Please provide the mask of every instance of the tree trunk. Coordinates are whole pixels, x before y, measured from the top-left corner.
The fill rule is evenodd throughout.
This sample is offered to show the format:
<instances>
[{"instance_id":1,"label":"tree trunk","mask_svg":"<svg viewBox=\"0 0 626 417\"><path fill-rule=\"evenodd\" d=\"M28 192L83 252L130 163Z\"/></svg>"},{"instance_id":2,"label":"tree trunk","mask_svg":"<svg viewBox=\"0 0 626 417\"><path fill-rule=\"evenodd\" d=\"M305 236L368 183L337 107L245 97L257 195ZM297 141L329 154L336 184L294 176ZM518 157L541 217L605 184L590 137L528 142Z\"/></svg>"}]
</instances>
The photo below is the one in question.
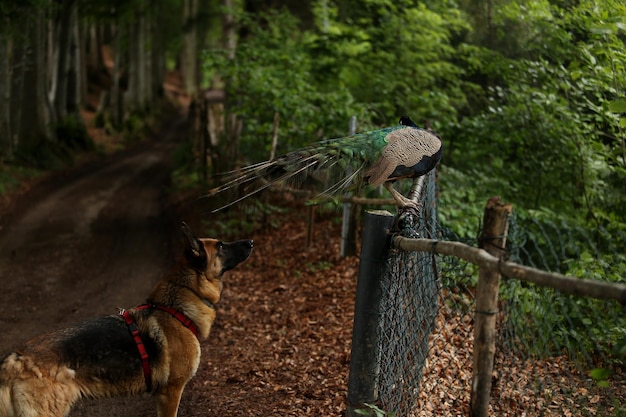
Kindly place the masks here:
<instances>
[{"instance_id":1,"label":"tree trunk","mask_svg":"<svg viewBox=\"0 0 626 417\"><path fill-rule=\"evenodd\" d=\"M228 52L228 58L232 60L235 58L236 47L237 45L236 29L233 16L234 12L234 0L224 0L224 8L227 12L223 14L223 30L224 46Z\"/></svg>"},{"instance_id":2,"label":"tree trunk","mask_svg":"<svg viewBox=\"0 0 626 417\"><path fill-rule=\"evenodd\" d=\"M19 39L14 42L12 46L12 53L13 59L11 63L10 74L10 81L11 85L10 92L10 118L9 122L11 127L11 135L10 140L13 152L17 149L20 143L19 134L21 130L23 97L24 93L24 76L26 71L27 59L26 61L27 47L25 39ZM21 21L25 24L25 19Z\"/></svg>"},{"instance_id":3,"label":"tree trunk","mask_svg":"<svg viewBox=\"0 0 626 417\"><path fill-rule=\"evenodd\" d=\"M224 145L227 150L223 153L228 156L225 160L230 162L229 170L238 165L239 153L239 143L242 121L237 119L237 115L231 112L229 104L234 97L226 97L226 103L225 114L226 140ZM223 38L224 46L228 52L229 59L234 60L236 49L236 30L233 17L235 5L233 0L224 0L224 8L225 12L223 16Z\"/></svg>"},{"instance_id":4,"label":"tree trunk","mask_svg":"<svg viewBox=\"0 0 626 417\"><path fill-rule=\"evenodd\" d=\"M86 49L85 58L85 62L88 67L92 69L95 73L99 73L104 67L104 62L101 45L103 45L101 33L99 26L92 22L84 29L88 35L88 39L85 45Z\"/></svg>"},{"instance_id":5,"label":"tree trunk","mask_svg":"<svg viewBox=\"0 0 626 417\"><path fill-rule=\"evenodd\" d=\"M124 111L123 105L124 103L120 80L121 76L122 60L123 55L121 49L121 39L123 35L123 27L118 16L117 23L117 27L114 36L114 44L113 51L114 55L113 60L114 60L112 72L112 82L109 112L113 126L118 129L122 124Z\"/></svg>"},{"instance_id":6,"label":"tree trunk","mask_svg":"<svg viewBox=\"0 0 626 417\"><path fill-rule=\"evenodd\" d=\"M56 37L56 55L57 59L56 80L54 91L54 106L57 116L60 120L64 119L67 114L67 109L68 95L70 80L71 51L73 32L73 17L76 13L76 0L64 0L58 12L56 23L56 29L59 33Z\"/></svg>"},{"instance_id":7,"label":"tree trunk","mask_svg":"<svg viewBox=\"0 0 626 417\"><path fill-rule=\"evenodd\" d=\"M86 22L81 23L77 21L77 32L76 41L78 45L78 60L79 64L78 67L79 71L78 73L80 81L80 91L79 102L81 108L86 108L88 103L88 83L87 60L87 43L89 39L89 27Z\"/></svg>"},{"instance_id":8,"label":"tree trunk","mask_svg":"<svg viewBox=\"0 0 626 417\"><path fill-rule=\"evenodd\" d=\"M127 94L125 100L125 104L127 105L126 112L131 113L144 110L146 103L146 89L145 68L147 63L145 49L145 22L144 11L140 10L135 15L136 19L127 23L129 27L129 38L128 71L129 77Z\"/></svg>"},{"instance_id":9,"label":"tree trunk","mask_svg":"<svg viewBox=\"0 0 626 417\"><path fill-rule=\"evenodd\" d=\"M59 68L58 59L59 59L58 52L58 30L55 18L48 18L46 26L47 34L46 32L48 46L47 51L47 70L50 81L48 93L48 100L50 103L54 103L55 99L58 80L58 66Z\"/></svg>"},{"instance_id":10,"label":"tree trunk","mask_svg":"<svg viewBox=\"0 0 626 417\"><path fill-rule=\"evenodd\" d=\"M66 111L66 115L74 119L78 122L82 120L80 116L82 88L82 67L80 47L79 36L78 13L78 9L75 4L70 13L70 32L68 56L69 59L67 81Z\"/></svg>"},{"instance_id":11,"label":"tree trunk","mask_svg":"<svg viewBox=\"0 0 626 417\"><path fill-rule=\"evenodd\" d=\"M151 50L152 52L150 57L151 63L151 76L150 76L152 95L153 98L159 98L163 96L163 84L165 76L165 57L164 46L165 42L161 28L164 23L163 23L161 2L155 2L154 5L153 16L150 20L151 44Z\"/></svg>"},{"instance_id":12,"label":"tree trunk","mask_svg":"<svg viewBox=\"0 0 626 417\"><path fill-rule=\"evenodd\" d=\"M198 41L197 37L198 33L197 23L198 15L198 0L183 0L183 38L184 40L181 59L184 88L186 93L190 96L194 96L198 88L199 81L198 70Z\"/></svg>"},{"instance_id":13,"label":"tree trunk","mask_svg":"<svg viewBox=\"0 0 626 417\"><path fill-rule=\"evenodd\" d=\"M45 17L43 11L37 11L36 18L25 19L26 35L26 42L23 46L22 53L21 71L14 71L14 82L13 87L19 87L21 91L14 90L17 94L12 95L12 102L15 107L12 122L15 122L13 132L19 140L15 145L28 152L34 149L44 140L52 138L51 127L51 116L46 94L47 90L46 73L46 46Z\"/></svg>"},{"instance_id":14,"label":"tree trunk","mask_svg":"<svg viewBox=\"0 0 626 417\"><path fill-rule=\"evenodd\" d=\"M196 23L196 35L197 39L196 50L196 67L197 75L196 80L198 88L202 88L204 80L202 53L208 47L209 33L214 17L212 17L213 11L212 5L208 2L201 2L199 4Z\"/></svg>"},{"instance_id":15,"label":"tree trunk","mask_svg":"<svg viewBox=\"0 0 626 417\"><path fill-rule=\"evenodd\" d=\"M46 138L54 138L53 127L57 122L58 118L49 94L50 88L50 64L48 60L50 56L50 50L52 46L48 42L48 26L45 24L50 21L50 16L45 14L43 10L38 12L36 52L37 66L37 95L38 99L37 104L40 108L41 121L43 128L43 133Z\"/></svg>"},{"instance_id":16,"label":"tree trunk","mask_svg":"<svg viewBox=\"0 0 626 417\"><path fill-rule=\"evenodd\" d=\"M0 31L0 161L6 159L11 159L13 155L13 144L12 139L10 114L11 86L11 74L9 61L11 45L8 34Z\"/></svg>"},{"instance_id":17,"label":"tree trunk","mask_svg":"<svg viewBox=\"0 0 626 417\"><path fill-rule=\"evenodd\" d=\"M138 33L136 22L125 22L121 24L128 27L128 40L127 44L129 49L126 55L127 59L128 86L124 96L125 114L133 113L137 107L139 86L138 83L139 73L138 56L138 48L137 43Z\"/></svg>"},{"instance_id":18,"label":"tree trunk","mask_svg":"<svg viewBox=\"0 0 626 417\"><path fill-rule=\"evenodd\" d=\"M140 85L140 101L142 110L146 109L151 104L152 98L152 87L151 77L152 73L151 69L152 59L152 40L150 35L151 21L153 17L150 7L142 10L139 21L140 23L140 37L139 41L140 57L140 70L141 74Z\"/></svg>"}]
</instances>

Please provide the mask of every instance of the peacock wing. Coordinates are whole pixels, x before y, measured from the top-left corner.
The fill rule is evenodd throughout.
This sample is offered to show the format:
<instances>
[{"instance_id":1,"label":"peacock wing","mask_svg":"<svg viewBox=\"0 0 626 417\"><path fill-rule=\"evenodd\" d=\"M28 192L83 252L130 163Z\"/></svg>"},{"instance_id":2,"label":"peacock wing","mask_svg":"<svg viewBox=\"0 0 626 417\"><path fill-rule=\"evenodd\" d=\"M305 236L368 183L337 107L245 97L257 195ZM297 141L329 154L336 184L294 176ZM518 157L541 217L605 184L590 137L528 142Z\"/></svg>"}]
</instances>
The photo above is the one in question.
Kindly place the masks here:
<instances>
[{"instance_id":1,"label":"peacock wing","mask_svg":"<svg viewBox=\"0 0 626 417\"><path fill-rule=\"evenodd\" d=\"M387 146L383 149L379 158L365 171L364 176L368 179L368 183L373 186L378 186L391 179L405 177L415 177L423 175L436 165L436 155L440 155L441 147L441 141L437 136L427 130L411 127L405 127L390 132L387 137ZM421 163L428 160L427 164Z\"/></svg>"}]
</instances>

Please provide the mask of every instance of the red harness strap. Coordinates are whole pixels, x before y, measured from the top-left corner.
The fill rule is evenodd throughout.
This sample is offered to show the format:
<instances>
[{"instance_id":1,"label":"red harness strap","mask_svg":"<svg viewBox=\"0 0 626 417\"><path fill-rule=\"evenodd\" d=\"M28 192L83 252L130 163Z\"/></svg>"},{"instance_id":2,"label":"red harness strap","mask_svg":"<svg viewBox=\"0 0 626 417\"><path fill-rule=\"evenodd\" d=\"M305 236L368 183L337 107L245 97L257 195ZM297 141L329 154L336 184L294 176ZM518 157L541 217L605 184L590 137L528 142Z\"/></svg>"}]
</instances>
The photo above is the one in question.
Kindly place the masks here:
<instances>
[{"instance_id":1,"label":"red harness strap","mask_svg":"<svg viewBox=\"0 0 626 417\"><path fill-rule=\"evenodd\" d=\"M142 366L147 387L147 391L150 392L152 388L152 379L151 370L149 362L149 357L147 351L140 334L139 329L133 318L127 310L122 309L119 314L123 317L128 328L135 342L142 362ZM150 308L156 308L169 313L193 333L196 338L198 337L198 330L194 323L182 313L172 308L159 305L149 304L145 304L135 308L135 310L142 310Z\"/></svg>"},{"instance_id":2,"label":"red harness strap","mask_svg":"<svg viewBox=\"0 0 626 417\"><path fill-rule=\"evenodd\" d=\"M148 392L151 392L152 387L151 369L149 363L149 357L146 349L142 339L140 335L138 327L135 322L133 318L127 310L121 309L120 314L124 319L129 330L136 344L142 363L143 370Z\"/></svg>"},{"instance_id":3,"label":"red harness strap","mask_svg":"<svg viewBox=\"0 0 626 417\"><path fill-rule=\"evenodd\" d=\"M169 313L188 329L198 338L198 332L197 328L191 319L190 319L181 312L169 307L167 307L160 305L150 304L146 304L140 306L135 309L140 310L151 308L156 308Z\"/></svg>"}]
</instances>

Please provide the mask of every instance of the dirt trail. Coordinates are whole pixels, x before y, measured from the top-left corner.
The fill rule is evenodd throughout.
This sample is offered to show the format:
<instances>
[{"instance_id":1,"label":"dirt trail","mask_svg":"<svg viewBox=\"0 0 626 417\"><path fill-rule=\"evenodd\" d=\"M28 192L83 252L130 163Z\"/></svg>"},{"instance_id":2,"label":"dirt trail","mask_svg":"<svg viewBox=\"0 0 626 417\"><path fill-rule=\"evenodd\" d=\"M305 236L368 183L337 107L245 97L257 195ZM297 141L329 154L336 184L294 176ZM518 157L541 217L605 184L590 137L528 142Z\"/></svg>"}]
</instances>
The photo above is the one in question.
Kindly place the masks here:
<instances>
[{"instance_id":1,"label":"dirt trail","mask_svg":"<svg viewBox=\"0 0 626 417\"><path fill-rule=\"evenodd\" d=\"M23 197L11 214L3 219L0 227L0 355L16 344L41 333L103 314L115 314L117 307L131 306L142 302L147 293L171 262L170 244L178 228L167 212L164 197L169 181L170 167L169 156L175 145L169 136L158 141L147 142L133 149L41 183ZM108 402L87 402L73 411L71 416L108 416L119 415L146 416L156 414L152 403L143 398ZM172 125L165 133L170 136L177 130Z\"/></svg>"}]
</instances>

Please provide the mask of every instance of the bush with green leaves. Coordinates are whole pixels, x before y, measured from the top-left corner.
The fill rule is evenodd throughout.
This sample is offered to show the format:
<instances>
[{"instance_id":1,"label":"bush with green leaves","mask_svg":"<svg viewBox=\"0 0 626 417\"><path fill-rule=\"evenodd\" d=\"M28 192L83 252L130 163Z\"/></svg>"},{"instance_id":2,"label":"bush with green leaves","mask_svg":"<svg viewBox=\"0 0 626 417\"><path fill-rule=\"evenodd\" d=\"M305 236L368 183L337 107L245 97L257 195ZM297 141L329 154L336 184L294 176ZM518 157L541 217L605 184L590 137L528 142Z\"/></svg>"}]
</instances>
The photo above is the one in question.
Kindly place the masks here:
<instances>
[{"instance_id":1,"label":"bush with green leaves","mask_svg":"<svg viewBox=\"0 0 626 417\"><path fill-rule=\"evenodd\" d=\"M317 51L319 72L333 75L346 85L356 100L376 112L378 120L384 124L394 123L401 114L409 114L417 123L432 122L435 126L447 119L456 119L458 110L466 104L466 97L463 88L463 70L457 63L457 46L461 41L463 33L470 29L460 10L452 3L444 5L433 2L370 0L365 2L353 0L349 1L319 1L315 10L318 29L314 44Z\"/></svg>"},{"instance_id":2,"label":"bush with green leaves","mask_svg":"<svg viewBox=\"0 0 626 417\"><path fill-rule=\"evenodd\" d=\"M623 95L626 79L623 31L626 12L619 2L607 0L600 2L583 1L567 8L547 3L513 2L498 12L504 14L499 19L511 19L512 10L525 11L526 44L516 46L525 52L512 57L504 51L479 46L466 49L465 59L473 77L487 79L486 89L473 99L477 107L457 124L449 123L444 130L445 136L453 138L452 149L448 146L447 163L475 177L475 188L490 188L491 178L501 181L492 191L519 207L536 210L547 209L595 226L615 221L626 222L626 197L623 191L626 178L626 151L619 97Z\"/></svg>"},{"instance_id":3,"label":"bush with green leaves","mask_svg":"<svg viewBox=\"0 0 626 417\"><path fill-rule=\"evenodd\" d=\"M548 358L565 354L585 370L599 367L624 366L624 352L626 352L626 318L623 314L623 308L616 302L564 295L550 288L525 285L522 281L512 280L506 282L501 293L502 298L506 305L504 310L506 318L502 333L510 342L510 347L513 351L539 358Z\"/></svg>"},{"instance_id":4,"label":"bush with green leaves","mask_svg":"<svg viewBox=\"0 0 626 417\"><path fill-rule=\"evenodd\" d=\"M205 69L208 73L218 72L225 82L228 100L227 112L235 114L243 120L240 151L248 162L267 159L269 155L275 114L280 115L280 124L277 154L324 138L344 136L348 133L348 122L351 116L356 115L362 124L366 123L362 106L357 104L345 86L339 83L320 83L313 72L313 58L309 53L310 33L300 30L297 19L284 10L266 12L256 16L245 15L239 16L239 24L248 29L250 34L240 41L234 58L229 58L226 51L210 51L206 54Z\"/></svg>"},{"instance_id":5,"label":"bush with green leaves","mask_svg":"<svg viewBox=\"0 0 626 417\"><path fill-rule=\"evenodd\" d=\"M550 288L537 286L520 281L504 279L501 289L501 298L504 303L505 319L503 332L512 342L513 349L539 357L557 356L565 353L571 358L586 366L595 365L608 366L614 364L624 365L624 351L626 344L626 318L623 307L618 302L566 295ZM613 230L589 230L572 223L567 223L556 216L520 214L513 217L507 245L513 261L543 269L562 273L573 277L626 284L626 257L624 253L624 236Z\"/></svg>"}]
</instances>

